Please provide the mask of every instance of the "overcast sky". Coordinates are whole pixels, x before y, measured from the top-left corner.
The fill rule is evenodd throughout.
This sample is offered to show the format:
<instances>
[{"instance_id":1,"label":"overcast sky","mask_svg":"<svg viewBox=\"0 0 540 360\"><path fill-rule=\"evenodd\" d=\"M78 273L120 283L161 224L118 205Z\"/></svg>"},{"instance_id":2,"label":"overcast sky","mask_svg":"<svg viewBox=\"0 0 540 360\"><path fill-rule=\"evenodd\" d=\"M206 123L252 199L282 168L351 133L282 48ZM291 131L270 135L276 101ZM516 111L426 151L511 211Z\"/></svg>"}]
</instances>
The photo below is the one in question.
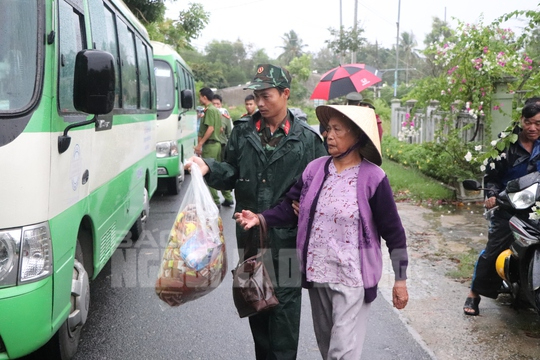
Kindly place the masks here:
<instances>
[{"instance_id":1,"label":"overcast sky","mask_svg":"<svg viewBox=\"0 0 540 360\"><path fill-rule=\"evenodd\" d=\"M167 17L176 19L180 10L187 8L189 2L199 2L210 15L210 22L193 44L201 53L207 44L213 40L225 40L234 42L239 39L246 44L253 44L254 48L264 48L273 59L282 52L284 34L293 29L306 46L306 50L315 53L326 46L325 41L331 39L328 27L338 29L340 24L340 0L177 0L173 2L166 2L168 8ZM382 0L362 1L358 0L358 20L365 31L363 35L372 43L378 42L380 46L390 48L396 43L398 12L400 7L399 22L399 31L414 32L419 48L424 48L423 42L425 35L431 31L432 18L437 17L450 23L452 27L456 28L457 23L453 18L470 23L477 23L483 13L483 23L488 24L497 17L515 10L539 10L540 0ZM341 0L343 26L347 29L354 24L354 0ZM509 27L519 32L520 23L514 20L503 27Z\"/></svg>"}]
</instances>

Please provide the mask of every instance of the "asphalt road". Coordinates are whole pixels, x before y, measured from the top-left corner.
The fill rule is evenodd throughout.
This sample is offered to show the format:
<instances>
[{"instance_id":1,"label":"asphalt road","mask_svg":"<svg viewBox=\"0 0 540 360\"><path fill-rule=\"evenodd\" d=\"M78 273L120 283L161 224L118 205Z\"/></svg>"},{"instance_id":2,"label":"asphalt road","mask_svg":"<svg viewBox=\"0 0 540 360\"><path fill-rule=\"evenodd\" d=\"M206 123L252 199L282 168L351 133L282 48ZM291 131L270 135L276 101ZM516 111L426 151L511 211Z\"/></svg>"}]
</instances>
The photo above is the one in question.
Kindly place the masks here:
<instances>
[{"instance_id":1,"label":"asphalt road","mask_svg":"<svg viewBox=\"0 0 540 360\"><path fill-rule=\"evenodd\" d=\"M160 247L163 247L178 210L182 196L191 179L188 174L180 195L174 196L158 193L152 198L149 218L144 237L134 244L128 243L123 244L99 275L91 284L91 306L89 318L85 326L76 360L113 359L145 360L150 359L220 359L233 360L254 359L254 349L247 319L239 319L232 301L230 269L238 262L234 232L233 210L227 207L221 210L228 253L229 269L222 284L204 297L176 308L170 308L155 295L154 287L160 256ZM432 359L431 352L423 347L417 340L417 336L400 319L399 314L382 296L378 296L372 307L362 359ZM302 308L301 333L298 360L321 359L313 332L308 294L304 292Z\"/></svg>"}]
</instances>

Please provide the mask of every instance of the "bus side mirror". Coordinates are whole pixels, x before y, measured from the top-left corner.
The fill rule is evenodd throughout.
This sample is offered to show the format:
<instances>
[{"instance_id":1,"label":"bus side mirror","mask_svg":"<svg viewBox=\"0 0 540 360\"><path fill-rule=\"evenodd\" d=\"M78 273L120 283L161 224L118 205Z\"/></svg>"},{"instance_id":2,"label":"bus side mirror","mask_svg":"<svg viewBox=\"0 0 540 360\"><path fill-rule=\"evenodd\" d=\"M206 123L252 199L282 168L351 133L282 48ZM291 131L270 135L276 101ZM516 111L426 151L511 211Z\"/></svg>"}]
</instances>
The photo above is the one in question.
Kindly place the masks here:
<instances>
[{"instance_id":1,"label":"bus side mirror","mask_svg":"<svg viewBox=\"0 0 540 360\"><path fill-rule=\"evenodd\" d=\"M82 50L77 54L76 58L74 78L73 100L75 109L85 113L97 115L110 113L114 109L115 89L115 76L114 59L113 55L107 52L98 50Z\"/></svg>"},{"instance_id":2,"label":"bus side mirror","mask_svg":"<svg viewBox=\"0 0 540 360\"><path fill-rule=\"evenodd\" d=\"M180 97L181 107L184 109L189 109L193 108L193 92L189 89L185 89L181 91L181 93Z\"/></svg>"},{"instance_id":3,"label":"bus side mirror","mask_svg":"<svg viewBox=\"0 0 540 360\"><path fill-rule=\"evenodd\" d=\"M115 80L114 57L108 52L97 50L83 50L77 53L75 64L73 96L73 103L76 110L95 115L93 119L68 125L58 139L58 150L60 154L64 152L69 148L71 139L67 132L71 129L97 122L97 115L110 113L114 109L115 89Z\"/></svg>"}]
</instances>

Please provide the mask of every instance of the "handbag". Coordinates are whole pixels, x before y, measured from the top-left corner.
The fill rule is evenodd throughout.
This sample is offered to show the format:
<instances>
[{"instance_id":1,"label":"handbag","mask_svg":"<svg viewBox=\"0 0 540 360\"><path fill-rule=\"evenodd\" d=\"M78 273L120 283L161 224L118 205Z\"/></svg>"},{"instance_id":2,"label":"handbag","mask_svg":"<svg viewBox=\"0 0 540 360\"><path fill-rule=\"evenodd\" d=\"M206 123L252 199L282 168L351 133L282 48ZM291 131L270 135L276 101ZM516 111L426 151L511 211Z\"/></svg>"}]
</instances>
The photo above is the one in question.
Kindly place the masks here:
<instances>
[{"instance_id":1,"label":"handbag","mask_svg":"<svg viewBox=\"0 0 540 360\"><path fill-rule=\"evenodd\" d=\"M240 318L248 317L277 306L280 303L275 295L273 285L269 275L263 262L263 257L265 250L263 247L263 239L266 238L267 232L266 221L262 215L257 214L260 223L259 227L260 231L260 247L258 253L239 263L236 268L232 270L233 278L233 299Z\"/></svg>"}]
</instances>

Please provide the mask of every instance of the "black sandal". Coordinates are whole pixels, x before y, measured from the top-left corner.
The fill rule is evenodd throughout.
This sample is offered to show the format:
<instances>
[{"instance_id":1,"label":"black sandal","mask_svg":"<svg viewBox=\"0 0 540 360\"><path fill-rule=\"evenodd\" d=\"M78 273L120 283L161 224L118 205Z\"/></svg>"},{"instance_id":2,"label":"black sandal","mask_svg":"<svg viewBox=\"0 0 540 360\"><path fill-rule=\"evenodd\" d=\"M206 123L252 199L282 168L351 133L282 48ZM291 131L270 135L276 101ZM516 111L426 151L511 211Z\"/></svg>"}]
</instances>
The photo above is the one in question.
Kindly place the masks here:
<instances>
[{"instance_id":1,"label":"black sandal","mask_svg":"<svg viewBox=\"0 0 540 360\"><path fill-rule=\"evenodd\" d=\"M465 315L474 316L480 315L479 314L479 305L481 298L482 297L467 297L463 308ZM474 311L468 311L465 309L471 309Z\"/></svg>"}]
</instances>

